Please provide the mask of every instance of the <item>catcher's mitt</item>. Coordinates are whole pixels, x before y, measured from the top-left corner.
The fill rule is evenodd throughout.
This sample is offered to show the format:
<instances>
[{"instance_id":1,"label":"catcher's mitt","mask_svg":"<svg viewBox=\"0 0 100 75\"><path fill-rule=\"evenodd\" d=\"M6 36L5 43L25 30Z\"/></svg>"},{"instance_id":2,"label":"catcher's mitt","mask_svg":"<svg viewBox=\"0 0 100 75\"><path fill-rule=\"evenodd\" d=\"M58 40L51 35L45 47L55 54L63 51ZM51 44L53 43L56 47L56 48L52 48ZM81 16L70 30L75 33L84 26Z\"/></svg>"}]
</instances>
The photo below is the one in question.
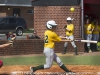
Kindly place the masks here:
<instances>
[{"instance_id":1,"label":"catcher's mitt","mask_svg":"<svg viewBox=\"0 0 100 75\"><path fill-rule=\"evenodd\" d=\"M15 41L16 37L12 37L14 38L10 38L12 39L7 42L11 45L12 48L14 44L14 39Z\"/></svg>"}]
</instances>

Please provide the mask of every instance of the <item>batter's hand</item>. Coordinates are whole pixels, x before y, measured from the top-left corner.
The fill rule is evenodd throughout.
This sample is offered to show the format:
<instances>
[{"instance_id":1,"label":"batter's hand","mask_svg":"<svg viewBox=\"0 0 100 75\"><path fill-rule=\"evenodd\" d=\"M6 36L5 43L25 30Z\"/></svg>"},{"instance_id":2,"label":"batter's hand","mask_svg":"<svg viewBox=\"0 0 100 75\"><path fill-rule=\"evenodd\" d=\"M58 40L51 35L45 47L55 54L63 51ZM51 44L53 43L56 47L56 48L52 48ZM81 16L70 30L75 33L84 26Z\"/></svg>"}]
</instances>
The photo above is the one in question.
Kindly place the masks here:
<instances>
[{"instance_id":1,"label":"batter's hand","mask_svg":"<svg viewBox=\"0 0 100 75\"><path fill-rule=\"evenodd\" d=\"M72 40L70 38L66 37L67 40Z\"/></svg>"},{"instance_id":2,"label":"batter's hand","mask_svg":"<svg viewBox=\"0 0 100 75\"><path fill-rule=\"evenodd\" d=\"M66 28L67 31L70 31L68 30L70 29Z\"/></svg>"}]
</instances>

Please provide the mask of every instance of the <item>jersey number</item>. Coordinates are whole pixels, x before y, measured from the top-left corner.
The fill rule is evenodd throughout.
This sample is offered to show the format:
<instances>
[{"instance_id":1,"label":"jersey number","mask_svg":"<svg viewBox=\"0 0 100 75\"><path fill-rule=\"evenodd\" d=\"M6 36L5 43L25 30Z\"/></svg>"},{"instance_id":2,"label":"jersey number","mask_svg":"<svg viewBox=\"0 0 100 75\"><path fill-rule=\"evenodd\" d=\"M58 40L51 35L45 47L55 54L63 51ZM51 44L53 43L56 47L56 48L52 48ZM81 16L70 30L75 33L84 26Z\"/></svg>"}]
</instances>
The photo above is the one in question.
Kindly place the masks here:
<instances>
[{"instance_id":1,"label":"jersey number","mask_svg":"<svg viewBox=\"0 0 100 75\"><path fill-rule=\"evenodd\" d=\"M46 34L45 38L44 42L45 40L45 43L48 43L48 36Z\"/></svg>"}]
</instances>

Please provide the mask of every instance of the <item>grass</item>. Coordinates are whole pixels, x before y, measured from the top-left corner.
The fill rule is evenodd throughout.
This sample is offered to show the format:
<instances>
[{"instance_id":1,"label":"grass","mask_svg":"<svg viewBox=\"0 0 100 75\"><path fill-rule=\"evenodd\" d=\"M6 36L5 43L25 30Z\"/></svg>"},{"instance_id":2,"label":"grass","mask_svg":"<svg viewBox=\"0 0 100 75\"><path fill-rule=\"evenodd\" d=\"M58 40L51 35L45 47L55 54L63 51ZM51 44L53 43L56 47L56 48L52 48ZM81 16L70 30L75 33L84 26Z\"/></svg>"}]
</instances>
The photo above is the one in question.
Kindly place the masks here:
<instances>
[{"instance_id":1,"label":"grass","mask_svg":"<svg viewBox=\"0 0 100 75\"><path fill-rule=\"evenodd\" d=\"M4 65L38 65L45 64L45 56L29 56L27 57L9 57L5 58L1 57L3 58L0 57L0 58L2 61L3 59ZM62 61L65 65L100 65L100 57L99 59L100 55L96 55L98 56L59 56ZM53 64L56 65L55 61Z\"/></svg>"},{"instance_id":2,"label":"grass","mask_svg":"<svg viewBox=\"0 0 100 75\"><path fill-rule=\"evenodd\" d=\"M75 57L61 57L61 58L63 62L64 63L70 65L100 65L100 61L99 58L100 56L79 56ZM66 59L66 60L65 61L65 59Z\"/></svg>"},{"instance_id":3,"label":"grass","mask_svg":"<svg viewBox=\"0 0 100 75\"><path fill-rule=\"evenodd\" d=\"M45 60L44 56L39 57L41 56L33 56L35 57L31 56L29 57L18 57L4 58L0 58L2 61L3 59L4 65L30 65L35 64L39 65L41 63L39 62L44 63L43 60ZM39 59L39 60L38 61L38 59Z\"/></svg>"},{"instance_id":4,"label":"grass","mask_svg":"<svg viewBox=\"0 0 100 75\"><path fill-rule=\"evenodd\" d=\"M34 31L35 30L28 29L23 32L25 33L33 33Z\"/></svg>"}]
</instances>

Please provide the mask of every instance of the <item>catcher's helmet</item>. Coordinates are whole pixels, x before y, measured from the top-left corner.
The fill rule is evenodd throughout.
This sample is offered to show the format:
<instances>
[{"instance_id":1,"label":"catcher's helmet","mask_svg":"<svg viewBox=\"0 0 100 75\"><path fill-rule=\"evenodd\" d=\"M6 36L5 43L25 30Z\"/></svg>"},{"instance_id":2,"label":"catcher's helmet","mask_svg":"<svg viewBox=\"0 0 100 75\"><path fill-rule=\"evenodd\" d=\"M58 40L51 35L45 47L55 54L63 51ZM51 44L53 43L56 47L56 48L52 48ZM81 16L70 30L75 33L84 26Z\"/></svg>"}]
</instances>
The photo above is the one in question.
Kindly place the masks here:
<instances>
[{"instance_id":1,"label":"catcher's helmet","mask_svg":"<svg viewBox=\"0 0 100 75\"><path fill-rule=\"evenodd\" d=\"M56 22L53 20L51 20L47 22L46 26L48 29L52 29L52 27L57 26Z\"/></svg>"}]
</instances>

